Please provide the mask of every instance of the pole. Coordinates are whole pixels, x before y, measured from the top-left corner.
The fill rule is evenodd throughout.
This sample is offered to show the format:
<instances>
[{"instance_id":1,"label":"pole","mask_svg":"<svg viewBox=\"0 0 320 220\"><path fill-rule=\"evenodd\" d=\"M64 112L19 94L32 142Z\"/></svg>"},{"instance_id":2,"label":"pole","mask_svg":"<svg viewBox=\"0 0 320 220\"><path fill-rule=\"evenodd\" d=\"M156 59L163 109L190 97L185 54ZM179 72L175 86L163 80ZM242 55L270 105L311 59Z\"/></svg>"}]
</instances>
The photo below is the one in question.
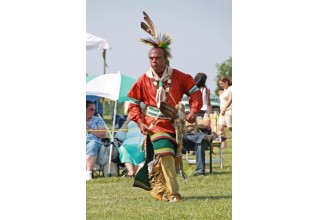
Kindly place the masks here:
<instances>
[{"instance_id":1,"label":"pole","mask_svg":"<svg viewBox=\"0 0 320 220\"><path fill-rule=\"evenodd\" d=\"M111 160L113 148L114 138L115 121L116 119L117 103L117 101L115 101L114 114L113 119L112 134L111 138L110 151L109 156L108 171L108 175L110 178L111 174Z\"/></svg>"},{"instance_id":2,"label":"pole","mask_svg":"<svg viewBox=\"0 0 320 220\"><path fill-rule=\"evenodd\" d=\"M103 55L104 65L103 63L104 74L106 74L107 65L106 58L106 49L104 49L102 55Z\"/></svg>"}]
</instances>

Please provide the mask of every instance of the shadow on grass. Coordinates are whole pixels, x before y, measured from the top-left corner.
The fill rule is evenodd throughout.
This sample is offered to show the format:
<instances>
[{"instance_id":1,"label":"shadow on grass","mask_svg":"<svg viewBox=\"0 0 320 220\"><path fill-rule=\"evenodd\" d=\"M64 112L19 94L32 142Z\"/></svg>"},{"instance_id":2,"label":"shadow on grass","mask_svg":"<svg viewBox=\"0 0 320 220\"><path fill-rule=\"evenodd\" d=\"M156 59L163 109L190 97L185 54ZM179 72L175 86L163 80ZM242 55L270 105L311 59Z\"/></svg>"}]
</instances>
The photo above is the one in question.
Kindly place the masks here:
<instances>
[{"instance_id":1,"label":"shadow on grass","mask_svg":"<svg viewBox=\"0 0 320 220\"><path fill-rule=\"evenodd\" d=\"M221 175L228 174L232 174L232 171L223 171L219 172L215 171L217 172L213 171L213 174L208 174L211 175Z\"/></svg>"},{"instance_id":2,"label":"shadow on grass","mask_svg":"<svg viewBox=\"0 0 320 220\"><path fill-rule=\"evenodd\" d=\"M189 196L191 197L187 196L183 197L183 200L215 200L226 199L230 199L233 197L230 195L223 195L225 196L221 195L223 196Z\"/></svg>"},{"instance_id":3,"label":"shadow on grass","mask_svg":"<svg viewBox=\"0 0 320 220\"><path fill-rule=\"evenodd\" d=\"M221 170L220 166L214 165L213 168L213 170ZM226 165L228 166L224 165L223 164L223 169L230 168L232 168L232 166ZM206 166L209 167L210 169L210 166Z\"/></svg>"},{"instance_id":4,"label":"shadow on grass","mask_svg":"<svg viewBox=\"0 0 320 220\"><path fill-rule=\"evenodd\" d=\"M210 171L207 171L205 176L210 176L225 175L232 174L232 171L220 171L220 172L213 170L213 173L210 173ZM190 175L193 176L195 175Z\"/></svg>"},{"instance_id":5,"label":"shadow on grass","mask_svg":"<svg viewBox=\"0 0 320 220\"><path fill-rule=\"evenodd\" d=\"M223 155L232 155L232 152L227 152L223 151L222 154ZM217 155L218 156L219 155L219 151L214 151L216 152L212 155Z\"/></svg>"}]
</instances>

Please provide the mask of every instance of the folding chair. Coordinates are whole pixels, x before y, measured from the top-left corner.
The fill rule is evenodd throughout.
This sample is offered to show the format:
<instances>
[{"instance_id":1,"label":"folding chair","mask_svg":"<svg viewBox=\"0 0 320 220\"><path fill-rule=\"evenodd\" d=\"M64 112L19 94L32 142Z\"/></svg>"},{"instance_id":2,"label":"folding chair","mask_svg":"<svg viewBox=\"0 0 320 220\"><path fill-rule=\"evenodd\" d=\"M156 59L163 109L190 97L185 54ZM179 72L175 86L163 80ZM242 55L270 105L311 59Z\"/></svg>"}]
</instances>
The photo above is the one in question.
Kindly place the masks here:
<instances>
[{"instance_id":1,"label":"folding chair","mask_svg":"<svg viewBox=\"0 0 320 220\"><path fill-rule=\"evenodd\" d=\"M103 169L104 171L104 166L103 166L96 164L95 164L92 171L92 178L99 177L104 177L104 174Z\"/></svg>"},{"instance_id":2,"label":"folding chair","mask_svg":"<svg viewBox=\"0 0 320 220\"><path fill-rule=\"evenodd\" d=\"M211 144L211 148L216 147L220 148L219 149L219 158L212 158L212 154L210 154L210 158L211 162L219 162L220 164L220 168L224 167L223 166L222 152L221 135L219 135L218 140L213 140L213 142ZM219 132L219 114L216 112L212 113L214 114L210 114L211 128L212 132L215 132L217 135Z\"/></svg>"},{"instance_id":3,"label":"folding chair","mask_svg":"<svg viewBox=\"0 0 320 220\"><path fill-rule=\"evenodd\" d=\"M103 138L102 141L102 145L100 151L99 151L96 163L93 168L92 175L93 179L95 177L104 177L108 176L107 169L108 169L109 159L109 148L112 143L110 143L110 139L108 138ZM117 164L112 162L111 165L111 174L114 175L118 175L118 173L119 173Z\"/></svg>"},{"instance_id":4,"label":"folding chair","mask_svg":"<svg viewBox=\"0 0 320 220\"><path fill-rule=\"evenodd\" d=\"M124 174L126 170L126 168L124 164L123 162L122 164L119 157L117 161L115 164L117 164L117 170L118 176L122 176L123 172ZM116 136L114 139L114 144L116 148L119 148L121 145L123 141L119 140Z\"/></svg>"},{"instance_id":5,"label":"folding chair","mask_svg":"<svg viewBox=\"0 0 320 220\"><path fill-rule=\"evenodd\" d=\"M213 163L215 163L219 162L220 164L220 168L224 167L223 166L222 161L222 155L221 140L221 136L220 134L218 140L213 140L212 143L209 144L209 158L211 159L206 160L204 164L209 165L210 169L210 174L212 174L212 169ZM217 133L218 133L219 126L218 123L219 116L217 112L212 113L214 114L210 114L210 119L211 131ZM195 165L197 160L189 159L189 154L192 149L192 146L184 146L186 150L186 161L188 165ZM219 154L218 158L213 158L213 147L219 147Z\"/></svg>"},{"instance_id":6,"label":"folding chair","mask_svg":"<svg viewBox=\"0 0 320 220\"><path fill-rule=\"evenodd\" d=\"M194 159L189 159L189 155L190 151L194 151L195 150L195 146L196 144L189 141L187 142L184 141L184 146L183 146L186 150L186 161L188 165L196 165L196 160ZM211 143L207 143L208 148L204 150L209 150L210 158L210 160L205 160L205 165L209 165L210 167L210 174L212 174L212 161L213 163L214 159L212 159L212 152L213 154Z\"/></svg>"},{"instance_id":7,"label":"folding chair","mask_svg":"<svg viewBox=\"0 0 320 220\"><path fill-rule=\"evenodd\" d=\"M107 177L108 175L108 161L104 166L97 164L95 164L93 168L92 175L93 178L98 177ZM110 169L111 176L119 176L120 169L118 165L115 163L111 163L111 171Z\"/></svg>"},{"instance_id":8,"label":"folding chair","mask_svg":"<svg viewBox=\"0 0 320 220\"><path fill-rule=\"evenodd\" d=\"M107 160L105 157L108 157L106 149L104 149L110 142L110 140L106 138L104 139L102 139L102 145L98 153L97 159L92 171L92 178L97 177L103 177L105 176L103 171L104 169L105 164ZM102 161L104 160L105 162Z\"/></svg>"}]
</instances>

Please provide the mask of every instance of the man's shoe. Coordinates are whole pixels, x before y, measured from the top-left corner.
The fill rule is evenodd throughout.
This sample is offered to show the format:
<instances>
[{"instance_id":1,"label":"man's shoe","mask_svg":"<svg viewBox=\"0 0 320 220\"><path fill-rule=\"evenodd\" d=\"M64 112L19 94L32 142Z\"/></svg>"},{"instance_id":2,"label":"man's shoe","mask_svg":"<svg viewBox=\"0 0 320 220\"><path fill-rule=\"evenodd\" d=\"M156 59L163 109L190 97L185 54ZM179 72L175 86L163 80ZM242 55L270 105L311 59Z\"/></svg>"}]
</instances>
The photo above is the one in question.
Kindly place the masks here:
<instances>
[{"instance_id":1,"label":"man's shoe","mask_svg":"<svg viewBox=\"0 0 320 220\"><path fill-rule=\"evenodd\" d=\"M174 195L170 195L168 199L169 202L177 202L181 200L182 198L180 194L172 194Z\"/></svg>"},{"instance_id":2,"label":"man's shoe","mask_svg":"<svg viewBox=\"0 0 320 220\"><path fill-rule=\"evenodd\" d=\"M164 195L160 193L161 194L157 194L151 193L151 196L156 199L160 201L168 201L168 198Z\"/></svg>"}]
</instances>

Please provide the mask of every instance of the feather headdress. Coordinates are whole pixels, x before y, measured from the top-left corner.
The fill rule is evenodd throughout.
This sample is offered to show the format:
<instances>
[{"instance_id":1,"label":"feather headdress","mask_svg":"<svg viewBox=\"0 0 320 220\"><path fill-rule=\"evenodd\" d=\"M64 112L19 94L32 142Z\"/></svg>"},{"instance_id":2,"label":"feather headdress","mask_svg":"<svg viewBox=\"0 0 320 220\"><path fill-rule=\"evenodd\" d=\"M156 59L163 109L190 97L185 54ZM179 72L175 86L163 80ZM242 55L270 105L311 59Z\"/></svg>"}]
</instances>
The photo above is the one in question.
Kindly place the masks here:
<instances>
[{"instance_id":1,"label":"feather headdress","mask_svg":"<svg viewBox=\"0 0 320 220\"><path fill-rule=\"evenodd\" d=\"M171 35L166 33L161 36L161 34L158 35L156 28L149 16L144 12L143 11L144 19L146 22L147 23L141 22L141 28L151 35L152 38L140 38L141 42L145 43L153 47L163 48L163 49L167 56L167 62L169 62L168 59L172 57L171 52L171 48L170 50L169 46L172 42L172 38Z\"/></svg>"}]
</instances>

